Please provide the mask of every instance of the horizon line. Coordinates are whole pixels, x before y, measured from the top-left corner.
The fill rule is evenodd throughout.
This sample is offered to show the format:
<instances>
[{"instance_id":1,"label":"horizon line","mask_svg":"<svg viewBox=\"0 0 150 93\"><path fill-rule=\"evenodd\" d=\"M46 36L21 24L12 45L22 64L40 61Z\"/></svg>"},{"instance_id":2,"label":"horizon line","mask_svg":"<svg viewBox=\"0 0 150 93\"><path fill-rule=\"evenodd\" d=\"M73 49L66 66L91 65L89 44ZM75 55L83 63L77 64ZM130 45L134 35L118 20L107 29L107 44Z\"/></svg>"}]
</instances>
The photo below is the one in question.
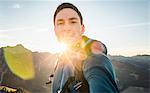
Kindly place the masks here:
<instances>
[{"instance_id":1,"label":"horizon line","mask_svg":"<svg viewBox=\"0 0 150 93\"><path fill-rule=\"evenodd\" d=\"M4 46L0 46L0 48L10 47L21 46L26 49L31 51L32 52L44 53L57 54L59 52L54 53L50 51L43 51L39 50L29 49L23 46L25 45L22 44L17 44L13 46L9 45ZM121 56L128 57L141 56L146 55L150 56L150 53L144 53L138 54L138 53L133 55L129 55L117 54L111 54L109 53L106 55L110 56L108 55L113 56Z\"/></svg>"}]
</instances>

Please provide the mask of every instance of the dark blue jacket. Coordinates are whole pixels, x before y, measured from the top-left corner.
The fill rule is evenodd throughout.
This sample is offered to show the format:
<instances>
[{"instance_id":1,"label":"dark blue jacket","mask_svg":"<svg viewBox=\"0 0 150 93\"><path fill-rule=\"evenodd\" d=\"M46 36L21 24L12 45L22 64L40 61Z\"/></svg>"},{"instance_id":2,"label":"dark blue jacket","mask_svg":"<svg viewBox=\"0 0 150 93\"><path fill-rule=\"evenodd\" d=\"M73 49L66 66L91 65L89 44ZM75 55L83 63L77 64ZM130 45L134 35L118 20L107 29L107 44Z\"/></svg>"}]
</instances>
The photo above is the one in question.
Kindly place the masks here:
<instances>
[{"instance_id":1,"label":"dark blue jacket","mask_svg":"<svg viewBox=\"0 0 150 93\"><path fill-rule=\"evenodd\" d=\"M106 55L107 51L106 49L105 53L99 54L95 54L89 53L89 54L86 60L85 59L82 65L82 74L81 72L77 73L75 73L75 69L76 70L73 64L69 63L65 64L63 62L59 61L54 75L54 78L52 88L52 93L58 93L58 91L61 93L117 93L119 92L118 89L116 82L116 78L114 68L111 62ZM77 79L75 78L79 76L84 76L81 78Z\"/></svg>"}]
</instances>

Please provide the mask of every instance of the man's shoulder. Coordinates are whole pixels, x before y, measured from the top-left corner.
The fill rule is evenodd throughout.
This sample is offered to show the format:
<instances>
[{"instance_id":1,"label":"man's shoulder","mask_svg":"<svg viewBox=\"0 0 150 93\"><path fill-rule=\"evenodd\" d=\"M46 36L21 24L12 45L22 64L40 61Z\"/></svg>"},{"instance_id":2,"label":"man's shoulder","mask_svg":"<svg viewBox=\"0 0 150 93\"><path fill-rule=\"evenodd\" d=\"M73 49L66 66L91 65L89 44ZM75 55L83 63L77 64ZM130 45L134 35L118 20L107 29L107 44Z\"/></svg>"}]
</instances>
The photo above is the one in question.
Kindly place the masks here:
<instances>
[{"instance_id":1,"label":"man's shoulder","mask_svg":"<svg viewBox=\"0 0 150 93\"><path fill-rule=\"evenodd\" d=\"M91 52L94 54L98 54L105 53L103 54L107 55L107 48L105 44L100 41L96 40L93 40L90 47L91 48Z\"/></svg>"},{"instance_id":2,"label":"man's shoulder","mask_svg":"<svg viewBox=\"0 0 150 93\"><path fill-rule=\"evenodd\" d=\"M103 52L105 49L103 45L100 41L95 41L95 40L91 43L91 47L89 48L91 48L91 52L94 54L99 54L103 53Z\"/></svg>"},{"instance_id":3,"label":"man's shoulder","mask_svg":"<svg viewBox=\"0 0 150 93\"><path fill-rule=\"evenodd\" d=\"M84 41L87 43L88 43L87 46L91 51L93 54L98 54L105 53L103 54L107 55L107 48L105 44L98 40L92 39L86 36L83 36Z\"/></svg>"}]
</instances>

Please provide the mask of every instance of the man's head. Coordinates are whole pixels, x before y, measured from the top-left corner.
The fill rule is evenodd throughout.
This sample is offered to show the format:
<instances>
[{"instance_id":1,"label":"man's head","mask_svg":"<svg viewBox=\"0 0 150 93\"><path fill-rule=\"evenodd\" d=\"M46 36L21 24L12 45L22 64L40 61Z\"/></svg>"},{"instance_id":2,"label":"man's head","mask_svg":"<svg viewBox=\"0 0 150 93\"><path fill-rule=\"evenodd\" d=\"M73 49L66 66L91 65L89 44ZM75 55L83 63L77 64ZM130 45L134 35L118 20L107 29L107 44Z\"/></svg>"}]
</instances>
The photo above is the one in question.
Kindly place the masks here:
<instances>
[{"instance_id":1,"label":"man's head","mask_svg":"<svg viewBox=\"0 0 150 93\"><path fill-rule=\"evenodd\" d=\"M58 6L55 12L54 17L54 27L56 35L59 41L65 43L70 44L74 44L78 42L82 37L82 35L84 32L84 28L82 16L80 12L77 8L77 7L72 4L68 3L62 3L62 4Z\"/></svg>"}]
</instances>

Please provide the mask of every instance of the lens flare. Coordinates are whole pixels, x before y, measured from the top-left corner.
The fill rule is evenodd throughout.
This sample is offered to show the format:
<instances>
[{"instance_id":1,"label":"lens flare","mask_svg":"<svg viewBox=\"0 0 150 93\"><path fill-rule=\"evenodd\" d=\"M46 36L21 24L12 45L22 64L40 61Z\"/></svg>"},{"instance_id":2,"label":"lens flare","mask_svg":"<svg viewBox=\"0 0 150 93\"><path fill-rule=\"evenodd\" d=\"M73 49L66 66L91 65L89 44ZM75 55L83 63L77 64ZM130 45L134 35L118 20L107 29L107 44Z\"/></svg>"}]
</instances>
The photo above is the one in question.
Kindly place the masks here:
<instances>
[{"instance_id":1,"label":"lens flare","mask_svg":"<svg viewBox=\"0 0 150 93\"><path fill-rule=\"evenodd\" d=\"M66 51L68 48L67 44L63 43L60 43L58 44L59 48L57 52L61 53Z\"/></svg>"},{"instance_id":2,"label":"lens flare","mask_svg":"<svg viewBox=\"0 0 150 93\"><path fill-rule=\"evenodd\" d=\"M34 78L35 74L34 69L32 58L32 52L26 49L22 46L20 45L18 45L14 47L7 47L2 50L4 50L4 54L5 60L8 66L12 73L13 73L17 76L25 80L31 79Z\"/></svg>"}]
</instances>

